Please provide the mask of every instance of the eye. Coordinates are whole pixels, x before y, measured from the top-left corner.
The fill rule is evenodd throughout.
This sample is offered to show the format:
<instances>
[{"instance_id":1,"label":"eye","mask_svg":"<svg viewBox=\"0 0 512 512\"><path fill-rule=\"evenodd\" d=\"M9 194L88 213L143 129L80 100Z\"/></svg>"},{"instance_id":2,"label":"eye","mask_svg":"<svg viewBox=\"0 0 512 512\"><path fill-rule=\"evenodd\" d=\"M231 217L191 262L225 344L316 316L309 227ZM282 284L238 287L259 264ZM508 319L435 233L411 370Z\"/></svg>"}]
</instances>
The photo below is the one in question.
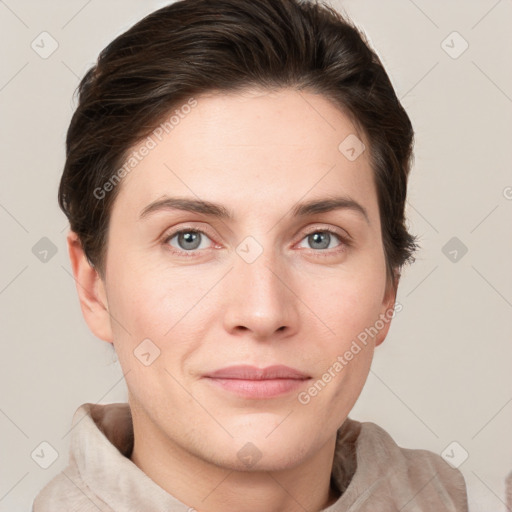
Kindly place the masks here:
<instances>
[{"instance_id":1,"label":"eye","mask_svg":"<svg viewBox=\"0 0 512 512\"><path fill-rule=\"evenodd\" d=\"M209 237L203 231L196 229L183 229L170 234L162 242L169 245L176 250L171 249L173 253L181 254L207 248L209 247L200 247L205 238L209 240ZM170 242L174 239L176 239L177 247ZM189 255L193 257L193 254Z\"/></svg>"},{"instance_id":2,"label":"eye","mask_svg":"<svg viewBox=\"0 0 512 512\"><path fill-rule=\"evenodd\" d=\"M303 238L309 246L305 248L317 250L314 252L323 252L327 249L332 249L332 243L336 238L340 243L335 247L338 247L335 252L345 249L349 244L345 237L331 229L323 228L311 232Z\"/></svg>"},{"instance_id":3,"label":"eye","mask_svg":"<svg viewBox=\"0 0 512 512\"><path fill-rule=\"evenodd\" d=\"M164 237L163 244L170 249L171 252L180 256L191 257L198 256L199 250L211 248L207 245L207 240L213 241L204 231L194 228L185 228L171 233ZM321 256L328 256L345 250L350 244L349 240L345 237L332 229L327 228L317 229L305 235L302 239L310 246L302 248L311 250ZM337 239L339 243L333 248L333 243Z\"/></svg>"}]
</instances>

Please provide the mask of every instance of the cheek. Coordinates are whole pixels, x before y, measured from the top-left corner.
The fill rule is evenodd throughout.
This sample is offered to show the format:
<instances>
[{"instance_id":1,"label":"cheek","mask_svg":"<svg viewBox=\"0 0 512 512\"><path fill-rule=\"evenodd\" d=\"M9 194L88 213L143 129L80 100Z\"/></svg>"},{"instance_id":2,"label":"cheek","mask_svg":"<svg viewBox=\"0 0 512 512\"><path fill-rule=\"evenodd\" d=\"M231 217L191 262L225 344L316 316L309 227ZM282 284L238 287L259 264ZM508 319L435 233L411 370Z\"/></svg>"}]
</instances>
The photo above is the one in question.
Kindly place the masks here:
<instances>
[{"instance_id":1,"label":"cheek","mask_svg":"<svg viewBox=\"0 0 512 512\"><path fill-rule=\"evenodd\" d=\"M348 414L360 394L369 373L374 351L374 328L382 310L382 303L385 287L385 275L378 271L372 272L370 268L367 273L346 275L332 286L318 304L320 317L329 328L326 336L316 338L319 342L316 348L321 362L317 367L319 372L317 378L325 382L328 389L317 402L317 407L330 409L339 413L339 415ZM318 389L323 389L321 382Z\"/></svg>"},{"instance_id":2,"label":"cheek","mask_svg":"<svg viewBox=\"0 0 512 512\"><path fill-rule=\"evenodd\" d=\"M193 349L193 339L188 334L187 323L193 316L194 310L187 312L192 307L187 303L194 298L181 279L164 280L158 272L129 272L127 268L118 268L111 276L111 297L109 294L109 304L111 310L115 349L131 395L140 403L159 403L170 395L180 397L182 392L180 387L172 377L176 374L175 370Z\"/></svg>"},{"instance_id":3,"label":"cheek","mask_svg":"<svg viewBox=\"0 0 512 512\"><path fill-rule=\"evenodd\" d=\"M161 272L156 268L150 269L144 266L137 268L125 266L116 268L111 277L110 287L113 291L109 299L112 313L130 332L135 331L136 334L150 337L163 338L184 316L201 297L203 293L195 279L193 287L190 279L180 272L169 273ZM126 332L118 327L117 330L121 336L126 336Z\"/></svg>"},{"instance_id":4,"label":"cheek","mask_svg":"<svg viewBox=\"0 0 512 512\"><path fill-rule=\"evenodd\" d=\"M156 268L150 269L142 265L134 272L134 266L126 265L117 267L110 276L109 308L112 316L112 328L114 332L114 345L124 371L140 372L142 368L137 356L148 353L158 355L153 365L155 370L166 362L169 369L180 365L200 344L205 335L205 329L210 323L205 318L212 315L210 303L202 299L213 285L212 278L202 279L196 271L195 277L191 277L191 272L163 272ZM152 372L145 372L146 378L153 378Z\"/></svg>"},{"instance_id":5,"label":"cheek","mask_svg":"<svg viewBox=\"0 0 512 512\"><path fill-rule=\"evenodd\" d=\"M374 272L369 269L365 272L346 274L337 279L330 281L326 292L321 295L317 295L316 306L319 316L331 330L331 334L342 344L349 342L361 332L375 323L382 310L386 282L384 273L379 271Z\"/></svg>"}]
</instances>

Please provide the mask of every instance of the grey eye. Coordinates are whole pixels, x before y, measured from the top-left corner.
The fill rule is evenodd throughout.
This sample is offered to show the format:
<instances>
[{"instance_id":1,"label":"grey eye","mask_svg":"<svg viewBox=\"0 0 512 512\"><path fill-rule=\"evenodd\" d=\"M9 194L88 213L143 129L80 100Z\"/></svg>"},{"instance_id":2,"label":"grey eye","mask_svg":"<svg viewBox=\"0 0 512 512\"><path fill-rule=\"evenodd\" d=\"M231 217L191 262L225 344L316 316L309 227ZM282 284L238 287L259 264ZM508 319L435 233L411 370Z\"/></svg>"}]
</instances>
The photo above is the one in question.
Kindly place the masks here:
<instances>
[{"instance_id":1,"label":"grey eye","mask_svg":"<svg viewBox=\"0 0 512 512\"><path fill-rule=\"evenodd\" d=\"M178 243L180 244L180 248L186 249L190 250L197 249L200 244L201 238L201 234L197 232L183 232L178 235Z\"/></svg>"},{"instance_id":2,"label":"grey eye","mask_svg":"<svg viewBox=\"0 0 512 512\"><path fill-rule=\"evenodd\" d=\"M168 237L167 242L171 243L171 246L172 246L179 250L186 251L193 251L200 248L203 239L210 240L203 232L194 230L183 230L176 232L173 236ZM177 246L170 242L174 239L178 240L177 241Z\"/></svg>"},{"instance_id":3,"label":"grey eye","mask_svg":"<svg viewBox=\"0 0 512 512\"><path fill-rule=\"evenodd\" d=\"M331 238L331 234L327 232L322 231L318 231L307 236L310 246L312 243L312 248L319 249L324 249L328 248Z\"/></svg>"}]
</instances>

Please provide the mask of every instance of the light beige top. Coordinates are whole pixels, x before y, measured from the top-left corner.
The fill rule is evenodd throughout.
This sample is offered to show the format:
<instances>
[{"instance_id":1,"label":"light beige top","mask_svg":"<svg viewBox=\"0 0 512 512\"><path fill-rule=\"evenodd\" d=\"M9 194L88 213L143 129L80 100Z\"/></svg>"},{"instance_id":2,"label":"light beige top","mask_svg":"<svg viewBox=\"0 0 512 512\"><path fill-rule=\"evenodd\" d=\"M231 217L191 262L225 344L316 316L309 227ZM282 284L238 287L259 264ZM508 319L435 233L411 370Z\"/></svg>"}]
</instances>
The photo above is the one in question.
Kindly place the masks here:
<instances>
[{"instance_id":1,"label":"light beige top","mask_svg":"<svg viewBox=\"0 0 512 512\"><path fill-rule=\"evenodd\" d=\"M389 511L414 512L468 512L465 480L460 471L451 467L441 456L429 451L400 448L382 428L371 422L359 422L348 418L339 429L331 479L341 493L340 499L321 512L385 512ZM192 508L182 503L159 486L129 459L133 446L133 428L129 405L125 403L102 405L88 403L81 406L74 415L70 451L69 465L43 488L34 501L33 512L129 512L189 512Z\"/></svg>"}]
</instances>

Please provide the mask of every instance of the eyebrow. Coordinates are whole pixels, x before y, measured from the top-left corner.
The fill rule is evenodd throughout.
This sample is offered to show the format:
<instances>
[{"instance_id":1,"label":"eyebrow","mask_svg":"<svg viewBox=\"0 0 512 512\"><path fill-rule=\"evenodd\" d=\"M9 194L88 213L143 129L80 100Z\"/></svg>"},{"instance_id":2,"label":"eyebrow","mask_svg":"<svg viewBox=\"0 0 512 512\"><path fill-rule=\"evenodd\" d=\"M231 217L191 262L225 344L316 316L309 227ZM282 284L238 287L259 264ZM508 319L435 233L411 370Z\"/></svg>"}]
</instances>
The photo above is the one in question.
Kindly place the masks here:
<instances>
[{"instance_id":1,"label":"eyebrow","mask_svg":"<svg viewBox=\"0 0 512 512\"><path fill-rule=\"evenodd\" d=\"M156 212L170 210L179 210L193 212L202 214L223 220L233 220L234 216L232 212L223 205L209 201L196 199L164 196L146 206L141 212L139 216L140 220L144 219ZM350 210L358 213L370 224L369 217L367 211L361 204L350 198L345 196L336 196L312 200L296 204L292 209L290 214L294 217L303 217L338 210Z\"/></svg>"}]
</instances>

